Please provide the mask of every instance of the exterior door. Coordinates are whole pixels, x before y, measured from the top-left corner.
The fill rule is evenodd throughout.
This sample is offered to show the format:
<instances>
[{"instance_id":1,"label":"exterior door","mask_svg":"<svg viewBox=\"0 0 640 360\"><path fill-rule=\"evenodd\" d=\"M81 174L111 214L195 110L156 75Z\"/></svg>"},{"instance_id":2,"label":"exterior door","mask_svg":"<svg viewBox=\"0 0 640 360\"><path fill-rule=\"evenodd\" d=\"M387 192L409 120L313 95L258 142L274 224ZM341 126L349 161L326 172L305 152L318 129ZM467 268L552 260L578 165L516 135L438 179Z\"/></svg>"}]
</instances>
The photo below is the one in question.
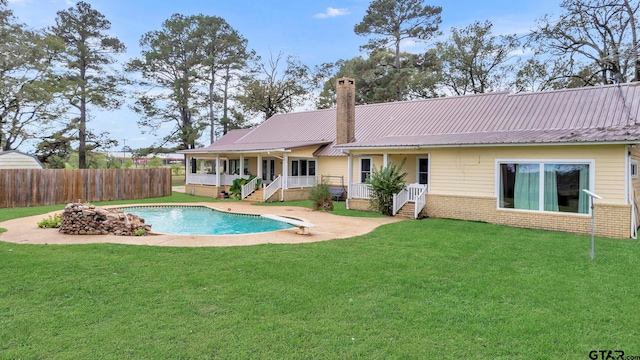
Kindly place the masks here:
<instances>
[{"instance_id":1,"label":"exterior door","mask_svg":"<svg viewBox=\"0 0 640 360\"><path fill-rule=\"evenodd\" d=\"M262 162L262 179L265 184L268 184L272 182L275 178L275 159L263 159Z\"/></svg>"}]
</instances>

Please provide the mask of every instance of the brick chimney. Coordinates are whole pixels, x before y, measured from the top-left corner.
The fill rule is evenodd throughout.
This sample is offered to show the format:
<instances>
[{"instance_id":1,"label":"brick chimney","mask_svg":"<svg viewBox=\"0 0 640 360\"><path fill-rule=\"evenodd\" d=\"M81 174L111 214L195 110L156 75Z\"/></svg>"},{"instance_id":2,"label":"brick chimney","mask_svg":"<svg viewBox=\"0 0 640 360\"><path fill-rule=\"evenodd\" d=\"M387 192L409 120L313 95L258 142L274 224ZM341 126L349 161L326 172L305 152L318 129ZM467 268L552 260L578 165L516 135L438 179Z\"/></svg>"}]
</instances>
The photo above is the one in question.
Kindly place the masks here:
<instances>
[{"instance_id":1,"label":"brick chimney","mask_svg":"<svg viewBox=\"0 0 640 360\"><path fill-rule=\"evenodd\" d=\"M336 86L337 119L336 128L336 144L338 145L348 143L355 140L355 80L351 78L338 78Z\"/></svg>"}]
</instances>

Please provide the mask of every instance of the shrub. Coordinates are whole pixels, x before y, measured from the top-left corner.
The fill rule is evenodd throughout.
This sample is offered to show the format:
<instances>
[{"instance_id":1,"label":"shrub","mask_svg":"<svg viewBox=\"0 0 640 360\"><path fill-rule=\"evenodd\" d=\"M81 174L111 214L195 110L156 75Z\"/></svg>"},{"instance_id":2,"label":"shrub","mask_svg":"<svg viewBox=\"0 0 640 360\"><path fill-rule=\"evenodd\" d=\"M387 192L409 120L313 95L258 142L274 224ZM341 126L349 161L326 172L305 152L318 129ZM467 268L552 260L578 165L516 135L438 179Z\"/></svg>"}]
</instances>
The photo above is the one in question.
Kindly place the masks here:
<instances>
[{"instance_id":1,"label":"shrub","mask_svg":"<svg viewBox=\"0 0 640 360\"><path fill-rule=\"evenodd\" d=\"M333 211L334 207L333 208L332 196L327 183L323 181L324 182L319 183L314 187L310 188L309 195L309 199L313 202L313 206L314 210Z\"/></svg>"},{"instance_id":2,"label":"shrub","mask_svg":"<svg viewBox=\"0 0 640 360\"><path fill-rule=\"evenodd\" d=\"M372 192L370 200L371 207L375 210L385 215L391 216L393 211L393 195L397 193L404 188L406 183L405 180L407 173L402 173L402 168L406 160L405 158L401 164L396 164L390 163L386 168L381 166L379 171L372 167L372 171L371 175L367 181L372 187Z\"/></svg>"},{"instance_id":3,"label":"shrub","mask_svg":"<svg viewBox=\"0 0 640 360\"><path fill-rule=\"evenodd\" d=\"M236 199L240 199L241 197L242 186L253 180L256 176L257 175L253 175L248 178L250 179L239 178L235 179L229 189L230 197ZM256 190L260 187L262 179L258 179L256 183Z\"/></svg>"},{"instance_id":4,"label":"shrub","mask_svg":"<svg viewBox=\"0 0 640 360\"><path fill-rule=\"evenodd\" d=\"M48 217L38 222L38 226L41 228L58 228L61 226L62 220L62 215L63 214L59 213Z\"/></svg>"},{"instance_id":5,"label":"shrub","mask_svg":"<svg viewBox=\"0 0 640 360\"><path fill-rule=\"evenodd\" d=\"M137 236L145 236L146 234L146 230L144 229L138 229L134 231L134 235Z\"/></svg>"}]
</instances>

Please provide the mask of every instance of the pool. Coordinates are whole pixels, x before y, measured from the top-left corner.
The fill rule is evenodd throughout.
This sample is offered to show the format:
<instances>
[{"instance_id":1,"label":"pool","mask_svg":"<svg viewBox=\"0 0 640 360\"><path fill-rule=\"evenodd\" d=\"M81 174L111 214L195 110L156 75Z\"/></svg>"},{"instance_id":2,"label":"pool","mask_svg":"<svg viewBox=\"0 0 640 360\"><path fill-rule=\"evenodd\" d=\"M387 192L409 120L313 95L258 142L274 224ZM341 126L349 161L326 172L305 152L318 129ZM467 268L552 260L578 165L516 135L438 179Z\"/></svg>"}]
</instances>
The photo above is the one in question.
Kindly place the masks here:
<instances>
[{"instance_id":1,"label":"pool","mask_svg":"<svg viewBox=\"0 0 640 360\"><path fill-rule=\"evenodd\" d=\"M152 225L152 231L157 233L192 235L218 235L243 234L267 232L293 228L288 224L255 215L227 213L200 206L141 206L121 208L126 213L137 215L145 219L145 223Z\"/></svg>"}]
</instances>

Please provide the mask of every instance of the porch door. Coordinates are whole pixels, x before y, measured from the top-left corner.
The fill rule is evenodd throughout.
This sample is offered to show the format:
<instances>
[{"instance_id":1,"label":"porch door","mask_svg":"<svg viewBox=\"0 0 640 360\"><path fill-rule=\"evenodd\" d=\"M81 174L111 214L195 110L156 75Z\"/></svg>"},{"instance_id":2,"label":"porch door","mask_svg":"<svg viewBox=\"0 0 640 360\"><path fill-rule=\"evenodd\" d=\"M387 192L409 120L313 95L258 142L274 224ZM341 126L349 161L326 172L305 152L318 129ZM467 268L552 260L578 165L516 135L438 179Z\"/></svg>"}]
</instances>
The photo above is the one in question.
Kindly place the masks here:
<instances>
[{"instance_id":1,"label":"porch door","mask_svg":"<svg viewBox=\"0 0 640 360\"><path fill-rule=\"evenodd\" d=\"M275 178L275 159L263 159L262 162L262 179L265 184L268 184L272 182Z\"/></svg>"}]
</instances>

